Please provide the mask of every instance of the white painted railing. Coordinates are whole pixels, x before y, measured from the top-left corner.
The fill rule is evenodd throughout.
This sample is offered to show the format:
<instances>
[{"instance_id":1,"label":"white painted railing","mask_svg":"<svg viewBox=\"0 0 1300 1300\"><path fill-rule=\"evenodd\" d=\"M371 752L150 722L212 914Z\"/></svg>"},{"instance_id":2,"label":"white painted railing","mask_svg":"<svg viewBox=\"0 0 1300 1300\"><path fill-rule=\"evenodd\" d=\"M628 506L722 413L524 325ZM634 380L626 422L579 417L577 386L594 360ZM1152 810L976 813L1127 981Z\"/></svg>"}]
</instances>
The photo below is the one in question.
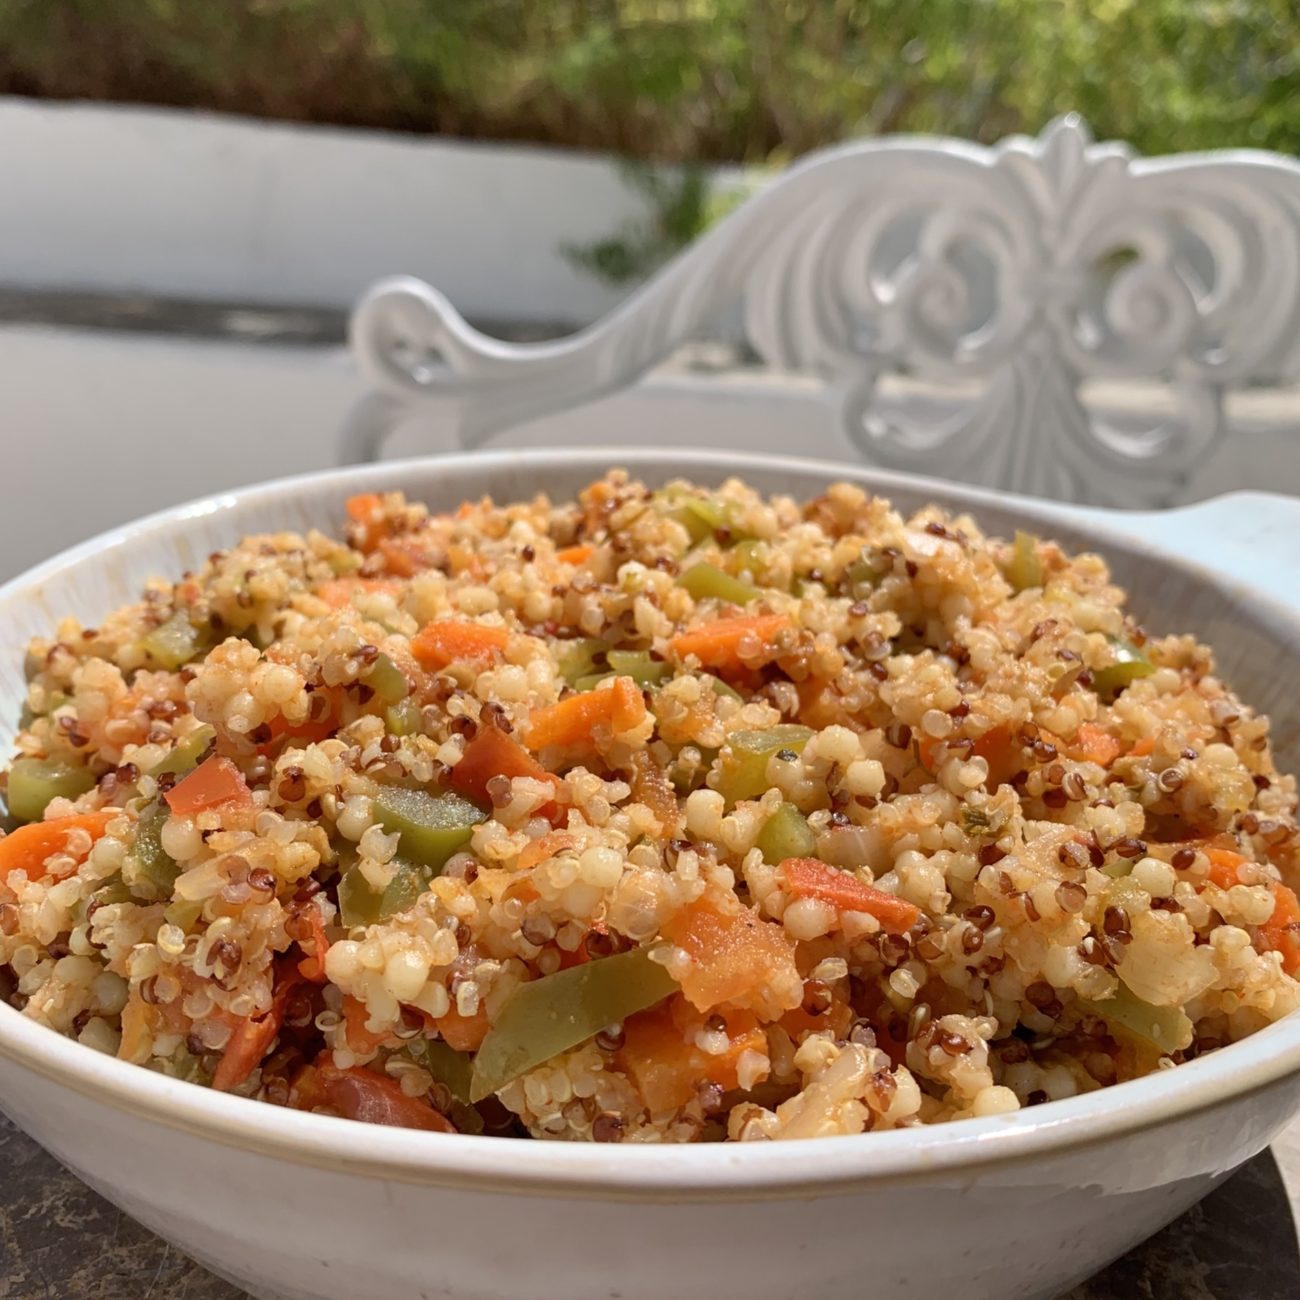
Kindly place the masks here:
<instances>
[{"instance_id":1,"label":"white painted railing","mask_svg":"<svg viewBox=\"0 0 1300 1300\"><path fill-rule=\"evenodd\" d=\"M417 413L470 448L530 418L564 411L629 387L677 348L741 313L748 341L773 368L816 375L823 382L848 450L877 463L1066 500L1140 506L1176 501L1228 433L1224 400L1237 388L1300 379L1300 163L1250 150L1143 160L1120 144L1094 144L1077 117L1054 121L1038 139L1012 138L991 149L934 137L869 140L808 156L702 238L605 319L574 337L541 344L508 345L472 329L438 289L408 276L380 283L361 299L352 321L352 349L374 392L355 410L345 433L345 455L374 456L397 424ZM1123 423L1086 396L1089 385L1135 385L1162 389L1159 400ZM903 376L929 385L930 402L892 400L886 382ZM693 435L708 441L717 406L694 422ZM740 403L729 417L743 424L747 413Z\"/></svg>"}]
</instances>

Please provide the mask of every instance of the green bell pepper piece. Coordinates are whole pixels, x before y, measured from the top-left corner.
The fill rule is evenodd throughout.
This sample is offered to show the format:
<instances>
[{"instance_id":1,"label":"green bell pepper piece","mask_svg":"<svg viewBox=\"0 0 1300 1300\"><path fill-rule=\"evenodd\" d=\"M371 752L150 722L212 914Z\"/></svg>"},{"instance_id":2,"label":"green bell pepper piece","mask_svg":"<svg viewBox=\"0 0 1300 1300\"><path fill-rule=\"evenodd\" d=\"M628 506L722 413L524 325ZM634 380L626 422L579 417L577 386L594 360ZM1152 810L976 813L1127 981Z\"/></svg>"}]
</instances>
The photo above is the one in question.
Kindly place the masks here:
<instances>
[{"instance_id":1,"label":"green bell pepper piece","mask_svg":"<svg viewBox=\"0 0 1300 1300\"><path fill-rule=\"evenodd\" d=\"M395 704L404 699L410 692L410 684L405 675L393 660L381 652L361 680L374 691L376 697L383 703L388 705Z\"/></svg>"},{"instance_id":2,"label":"green bell pepper piece","mask_svg":"<svg viewBox=\"0 0 1300 1300\"><path fill-rule=\"evenodd\" d=\"M164 919L169 923L188 933L202 914L203 906L202 900L174 899L164 910Z\"/></svg>"},{"instance_id":3,"label":"green bell pepper piece","mask_svg":"<svg viewBox=\"0 0 1300 1300\"><path fill-rule=\"evenodd\" d=\"M168 620L141 637L140 646L151 660L163 669L174 671L196 658L207 648L208 640L206 630L195 627L185 612L179 611Z\"/></svg>"},{"instance_id":4,"label":"green bell pepper piece","mask_svg":"<svg viewBox=\"0 0 1300 1300\"><path fill-rule=\"evenodd\" d=\"M609 650L606 655L609 666L608 671L595 672L578 677L572 683L576 691L583 692L593 689L601 683L614 677L622 676L631 677L639 686L648 687L660 684L671 672L670 665L660 660L653 659L648 651L627 651Z\"/></svg>"},{"instance_id":5,"label":"green bell pepper piece","mask_svg":"<svg viewBox=\"0 0 1300 1300\"><path fill-rule=\"evenodd\" d=\"M1038 551L1039 539L1032 534L1018 530L1015 535L1011 557L1007 566L1006 575L1015 592L1043 586L1043 571Z\"/></svg>"},{"instance_id":6,"label":"green bell pepper piece","mask_svg":"<svg viewBox=\"0 0 1300 1300\"><path fill-rule=\"evenodd\" d=\"M708 679L715 695L727 697L743 702L743 695L725 681L710 674L700 674Z\"/></svg>"},{"instance_id":7,"label":"green bell pepper piece","mask_svg":"<svg viewBox=\"0 0 1300 1300\"><path fill-rule=\"evenodd\" d=\"M458 1101L469 1104L471 1096L473 1065L472 1058L468 1053L456 1050L442 1040L426 1040L421 1051L424 1066L436 1081L442 1083Z\"/></svg>"},{"instance_id":8,"label":"green bell pepper piece","mask_svg":"<svg viewBox=\"0 0 1300 1300\"><path fill-rule=\"evenodd\" d=\"M1165 1054L1188 1048L1194 1039L1194 1027L1187 1015L1179 1007L1158 1007L1139 998L1121 982L1116 992L1111 998L1099 1001L1080 1000L1081 1007L1104 1020L1108 1025L1148 1042Z\"/></svg>"},{"instance_id":9,"label":"green bell pepper piece","mask_svg":"<svg viewBox=\"0 0 1300 1300\"><path fill-rule=\"evenodd\" d=\"M1104 698L1112 697L1125 689L1135 681L1156 672L1155 667L1141 650L1124 639L1111 639L1116 662L1092 673L1092 687L1095 693Z\"/></svg>"},{"instance_id":10,"label":"green bell pepper piece","mask_svg":"<svg viewBox=\"0 0 1300 1300\"><path fill-rule=\"evenodd\" d=\"M162 830L171 812L162 799L154 799L142 810L137 821L134 840L124 862L122 870L123 879L135 894L148 899L161 900L170 898L179 870L178 864L164 851L161 841Z\"/></svg>"},{"instance_id":11,"label":"green bell pepper piece","mask_svg":"<svg viewBox=\"0 0 1300 1300\"><path fill-rule=\"evenodd\" d=\"M386 832L400 832L400 851L403 858L417 865L430 867L437 875L451 856L469 844L474 826L486 820L486 814L474 804L455 793L432 794L423 790L393 787L383 791L374 801L374 811Z\"/></svg>"},{"instance_id":12,"label":"green bell pepper piece","mask_svg":"<svg viewBox=\"0 0 1300 1300\"><path fill-rule=\"evenodd\" d=\"M88 767L67 763L61 760L19 757L10 766L7 799L9 814L21 822L41 821L48 804L56 797L75 799L96 785L96 779Z\"/></svg>"},{"instance_id":13,"label":"green bell pepper piece","mask_svg":"<svg viewBox=\"0 0 1300 1300\"><path fill-rule=\"evenodd\" d=\"M658 490L655 495L657 501L666 508L668 513L685 527L694 546L722 531L730 534L730 541L746 540L750 535L739 529L736 523L736 509L733 503L716 500L710 497L693 495L687 488L669 488Z\"/></svg>"},{"instance_id":14,"label":"green bell pepper piece","mask_svg":"<svg viewBox=\"0 0 1300 1300\"><path fill-rule=\"evenodd\" d=\"M696 600L713 598L743 607L757 598L761 594L757 588L730 575L714 565L701 561L683 572L676 581L683 588Z\"/></svg>"},{"instance_id":15,"label":"green bell pepper piece","mask_svg":"<svg viewBox=\"0 0 1300 1300\"><path fill-rule=\"evenodd\" d=\"M671 672L671 666L662 660L655 660L649 651L610 650L606 656L612 675L631 677L639 686L651 686L660 684Z\"/></svg>"},{"instance_id":16,"label":"green bell pepper piece","mask_svg":"<svg viewBox=\"0 0 1300 1300\"><path fill-rule=\"evenodd\" d=\"M474 1103L490 1096L535 1067L586 1041L607 1026L619 1023L669 996L679 987L663 967L650 960L648 949L641 948L587 963L517 986L502 1007L474 1059L470 1098Z\"/></svg>"},{"instance_id":17,"label":"green bell pepper piece","mask_svg":"<svg viewBox=\"0 0 1300 1300\"><path fill-rule=\"evenodd\" d=\"M409 696L387 707L384 714L386 730L393 735L401 737L418 733L423 725L422 711L416 701Z\"/></svg>"},{"instance_id":18,"label":"green bell pepper piece","mask_svg":"<svg viewBox=\"0 0 1300 1300\"><path fill-rule=\"evenodd\" d=\"M168 774L173 774L179 777L187 774L197 766L215 739L215 728L208 724L203 724L174 746L168 755L151 769L149 775L156 778Z\"/></svg>"},{"instance_id":19,"label":"green bell pepper piece","mask_svg":"<svg viewBox=\"0 0 1300 1300\"><path fill-rule=\"evenodd\" d=\"M847 567L844 573L844 582L847 586L847 592L855 599L863 598L878 587L881 581L890 570L891 562L883 556L871 555L865 547L862 556Z\"/></svg>"},{"instance_id":20,"label":"green bell pepper piece","mask_svg":"<svg viewBox=\"0 0 1300 1300\"><path fill-rule=\"evenodd\" d=\"M609 647L605 641L594 638L586 638L569 643L559 657L558 666L561 674L568 683L579 689L578 683L581 679L604 675Z\"/></svg>"},{"instance_id":21,"label":"green bell pepper piece","mask_svg":"<svg viewBox=\"0 0 1300 1300\"><path fill-rule=\"evenodd\" d=\"M398 860L392 864L396 868L389 884L381 891L374 891L358 866L350 866L339 879L338 892L341 919L347 927L376 924L412 906L437 873L432 868Z\"/></svg>"},{"instance_id":22,"label":"green bell pepper piece","mask_svg":"<svg viewBox=\"0 0 1300 1300\"><path fill-rule=\"evenodd\" d=\"M763 825L756 839L756 844L768 864L777 865L790 858L815 857L816 840L805 816L795 805L787 802L781 804Z\"/></svg>"},{"instance_id":23,"label":"green bell pepper piece","mask_svg":"<svg viewBox=\"0 0 1300 1300\"><path fill-rule=\"evenodd\" d=\"M766 730L745 730L731 733L722 752L720 778L717 787L730 804L759 796L768 788L767 769L769 760L782 749L800 753L814 733L811 728L794 724L782 724Z\"/></svg>"}]
</instances>

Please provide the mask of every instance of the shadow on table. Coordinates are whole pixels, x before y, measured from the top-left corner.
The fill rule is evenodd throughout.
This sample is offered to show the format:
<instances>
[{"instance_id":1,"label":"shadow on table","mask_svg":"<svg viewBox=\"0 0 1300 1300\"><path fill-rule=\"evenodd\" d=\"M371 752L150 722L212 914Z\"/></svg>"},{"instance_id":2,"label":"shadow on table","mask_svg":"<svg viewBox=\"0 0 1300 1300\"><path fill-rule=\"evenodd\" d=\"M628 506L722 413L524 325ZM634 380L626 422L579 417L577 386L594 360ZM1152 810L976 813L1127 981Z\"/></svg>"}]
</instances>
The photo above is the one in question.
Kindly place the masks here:
<instances>
[{"instance_id":1,"label":"shadow on table","mask_svg":"<svg viewBox=\"0 0 1300 1300\"><path fill-rule=\"evenodd\" d=\"M6 1300L247 1300L241 1291L215 1277L109 1205L0 1116L0 1295ZM1272 1153L1265 1151L1171 1225L1061 1300L1293 1300L1300 1295L1300 1251L1286 1191Z\"/></svg>"}]
</instances>

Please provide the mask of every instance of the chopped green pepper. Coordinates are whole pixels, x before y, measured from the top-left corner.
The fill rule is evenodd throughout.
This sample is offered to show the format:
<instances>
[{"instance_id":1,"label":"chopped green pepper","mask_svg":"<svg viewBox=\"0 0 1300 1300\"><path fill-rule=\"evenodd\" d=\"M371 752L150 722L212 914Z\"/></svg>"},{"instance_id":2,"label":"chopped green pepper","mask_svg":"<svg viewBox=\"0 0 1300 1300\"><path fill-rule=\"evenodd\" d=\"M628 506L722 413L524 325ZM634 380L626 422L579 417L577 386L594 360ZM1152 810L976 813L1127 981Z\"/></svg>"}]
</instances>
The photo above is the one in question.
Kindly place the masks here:
<instances>
[{"instance_id":1,"label":"chopped green pepper","mask_svg":"<svg viewBox=\"0 0 1300 1300\"><path fill-rule=\"evenodd\" d=\"M96 779L88 767L67 763L60 760L20 757L10 766L7 799L9 813L20 822L40 821L47 805L56 797L75 799L96 785Z\"/></svg>"},{"instance_id":2,"label":"chopped green pepper","mask_svg":"<svg viewBox=\"0 0 1300 1300\"><path fill-rule=\"evenodd\" d=\"M608 671L599 671L581 676L572 681L573 688L580 692L590 691L611 678L622 676L630 677L641 687L657 686L672 670L666 662L653 659L649 651L626 651L610 650L605 654L609 667Z\"/></svg>"},{"instance_id":3,"label":"chopped green pepper","mask_svg":"<svg viewBox=\"0 0 1300 1300\"><path fill-rule=\"evenodd\" d=\"M710 674L700 674L708 679L713 690L716 695L731 698L742 702L745 697L728 683L721 679Z\"/></svg>"},{"instance_id":4,"label":"chopped green pepper","mask_svg":"<svg viewBox=\"0 0 1300 1300\"><path fill-rule=\"evenodd\" d=\"M766 862L775 866L788 859L814 856L816 851L816 840L805 816L795 805L787 802L781 804L763 825L757 837L756 843Z\"/></svg>"},{"instance_id":5,"label":"chopped green pepper","mask_svg":"<svg viewBox=\"0 0 1300 1300\"><path fill-rule=\"evenodd\" d=\"M558 664L561 674L569 684L581 689L577 684L580 679L604 673L609 646L605 641L594 638L585 638L570 643L559 657Z\"/></svg>"},{"instance_id":6,"label":"chopped green pepper","mask_svg":"<svg viewBox=\"0 0 1300 1300\"><path fill-rule=\"evenodd\" d=\"M737 540L746 536L737 529L735 522L736 511L733 504L705 497L687 496L682 499L680 514L692 536L692 540L697 543L718 532L730 533L730 540Z\"/></svg>"},{"instance_id":7,"label":"chopped green pepper","mask_svg":"<svg viewBox=\"0 0 1300 1300\"><path fill-rule=\"evenodd\" d=\"M474 804L455 793L431 794L423 790L395 787L384 790L374 801L374 810L386 832L400 832L400 849L402 856L416 864L433 868L436 875L451 856L469 843L474 826L485 820L485 814Z\"/></svg>"},{"instance_id":8,"label":"chopped green pepper","mask_svg":"<svg viewBox=\"0 0 1300 1300\"><path fill-rule=\"evenodd\" d=\"M204 905L202 900L180 899L174 899L164 910L164 920L184 931L189 932L201 915Z\"/></svg>"},{"instance_id":9,"label":"chopped green pepper","mask_svg":"<svg viewBox=\"0 0 1300 1300\"><path fill-rule=\"evenodd\" d=\"M61 692L49 692L43 706L39 711L33 709L28 701L24 701L20 715L20 729L29 729L37 717L48 716L69 702L69 697Z\"/></svg>"},{"instance_id":10,"label":"chopped green pepper","mask_svg":"<svg viewBox=\"0 0 1300 1300\"><path fill-rule=\"evenodd\" d=\"M206 647L208 639L204 629L196 628L184 611L178 611L169 619L143 636L139 644L147 656L155 663L166 670L174 671L196 658Z\"/></svg>"},{"instance_id":11,"label":"chopped green pepper","mask_svg":"<svg viewBox=\"0 0 1300 1300\"><path fill-rule=\"evenodd\" d=\"M748 571L753 575L759 571L767 554L766 544L758 539L748 538L737 543L730 551L730 557L733 567L737 573Z\"/></svg>"},{"instance_id":12,"label":"chopped green pepper","mask_svg":"<svg viewBox=\"0 0 1300 1300\"><path fill-rule=\"evenodd\" d=\"M426 1040L421 1051L424 1066L433 1078L444 1085L456 1099L464 1103L469 1103L471 1098L473 1063L469 1054L455 1049L441 1040Z\"/></svg>"},{"instance_id":13,"label":"chopped green pepper","mask_svg":"<svg viewBox=\"0 0 1300 1300\"><path fill-rule=\"evenodd\" d=\"M182 776L193 770L199 763L215 739L215 727L204 723L175 745L168 755L151 769L149 775L156 778L168 774Z\"/></svg>"},{"instance_id":14,"label":"chopped green pepper","mask_svg":"<svg viewBox=\"0 0 1300 1300\"><path fill-rule=\"evenodd\" d=\"M694 546L722 532L729 542L747 539L750 535L739 528L736 521L736 505L731 502L692 494L689 489L682 487L667 487L655 493L656 500L667 508L667 512L685 527Z\"/></svg>"},{"instance_id":15,"label":"chopped green pepper","mask_svg":"<svg viewBox=\"0 0 1300 1300\"><path fill-rule=\"evenodd\" d=\"M683 796L702 786L709 771L719 751L706 747L692 747L698 755L698 761L689 764L679 753L672 762L668 770L671 783L678 794Z\"/></svg>"},{"instance_id":16,"label":"chopped green pepper","mask_svg":"<svg viewBox=\"0 0 1300 1300\"><path fill-rule=\"evenodd\" d=\"M1043 585L1043 572L1038 550L1039 540L1034 535L1018 530L1015 534L1012 554L1007 566L1006 576L1015 591L1019 592Z\"/></svg>"},{"instance_id":17,"label":"chopped green pepper","mask_svg":"<svg viewBox=\"0 0 1300 1300\"><path fill-rule=\"evenodd\" d=\"M614 675L631 677L638 685L645 686L658 685L671 671L670 665L663 661L654 659L649 651L634 651L610 650L606 656L611 671Z\"/></svg>"},{"instance_id":18,"label":"chopped green pepper","mask_svg":"<svg viewBox=\"0 0 1300 1300\"><path fill-rule=\"evenodd\" d=\"M1192 1022L1180 1008L1155 1006L1139 998L1121 982L1115 994L1110 998L1100 1001L1080 1000L1080 1007L1104 1020L1108 1025L1144 1040L1167 1054L1189 1047L1193 1041L1194 1031Z\"/></svg>"},{"instance_id":19,"label":"chopped green pepper","mask_svg":"<svg viewBox=\"0 0 1300 1300\"><path fill-rule=\"evenodd\" d=\"M350 866L339 878L338 897L341 918L345 926L369 925L378 923L412 906L437 873L429 866L418 866L398 859L391 864L395 871L389 883L382 891L375 891L357 865Z\"/></svg>"},{"instance_id":20,"label":"chopped green pepper","mask_svg":"<svg viewBox=\"0 0 1300 1300\"><path fill-rule=\"evenodd\" d=\"M410 685L405 675L393 660L381 652L362 679L362 681L374 691L376 697L385 704L395 704L409 695Z\"/></svg>"},{"instance_id":21,"label":"chopped green pepper","mask_svg":"<svg viewBox=\"0 0 1300 1300\"><path fill-rule=\"evenodd\" d=\"M79 900L73 905L72 914L77 924L85 923L91 902L95 904L96 908L136 901L119 873L110 878L90 895Z\"/></svg>"},{"instance_id":22,"label":"chopped green pepper","mask_svg":"<svg viewBox=\"0 0 1300 1300\"><path fill-rule=\"evenodd\" d=\"M860 599L875 589L889 572L893 563L886 557L864 548L860 558L849 565L844 572L844 580L848 593L855 599Z\"/></svg>"},{"instance_id":23,"label":"chopped green pepper","mask_svg":"<svg viewBox=\"0 0 1300 1300\"><path fill-rule=\"evenodd\" d=\"M694 565L679 576L676 583L683 588L696 600L714 598L742 607L759 597L760 593L756 587L733 577L712 564L702 562Z\"/></svg>"},{"instance_id":24,"label":"chopped green pepper","mask_svg":"<svg viewBox=\"0 0 1300 1300\"><path fill-rule=\"evenodd\" d=\"M134 841L123 863L122 877L134 894L152 900L169 899L179 871L178 865L164 850L161 841L162 830L171 812L163 800L155 799L140 812L136 825Z\"/></svg>"},{"instance_id":25,"label":"chopped green pepper","mask_svg":"<svg viewBox=\"0 0 1300 1300\"><path fill-rule=\"evenodd\" d=\"M784 750L800 753L814 733L811 728L794 724L782 724L766 730L745 730L734 732L728 737L726 747L722 750L720 779L717 787L730 804L759 796L768 788L767 771L769 759Z\"/></svg>"},{"instance_id":26,"label":"chopped green pepper","mask_svg":"<svg viewBox=\"0 0 1300 1300\"><path fill-rule=\"evenodd\" d=\"M1106 698L1112 697L1125 689L1135 681L1156 672L1155 667L1141 650L1125 639L1112 639L1115 661L1111 665L1094 671L1092 675L1092 688L1100 696Z\"/></svg>"},{"instance_id":27,"label":"chopped green pepper","mask_svg":"<svg viewBox=\"0 0 1300 1300\"><path fill-rule=\"evenodd\" d=\"M345 576L355 573L361 566L363 562L363 557L350 549L340 545L326 557L326 561L333 572L338 576Z\"/></svg>"},{"instance_id":28,"label":"chopped green pepper","mask_svg":"<svg viewBox=\"0 0 1300 1300\"><path fill-rule=\"evenodd\" d=\"M470 1100L481 1101L535 1067L589 1039L605 1027L619 1023L670 995L679 987L664 968L651 960L647 949L642 948L575 966L518 986L507 999L474 1058Z\"/></svg>"},{"instance_id":29,"label":"chopped green pepper","mask_svg":"<svg viewBox=\"0 0 1300 1300\"><path fill-rule=\"evenodd\" d=\"M415 700L408 696L394 704L388 706L384 713L386 730L394 736L404 736L416 734L420 731L423 724L422 712Z\"/></svg>"}]
</instances>

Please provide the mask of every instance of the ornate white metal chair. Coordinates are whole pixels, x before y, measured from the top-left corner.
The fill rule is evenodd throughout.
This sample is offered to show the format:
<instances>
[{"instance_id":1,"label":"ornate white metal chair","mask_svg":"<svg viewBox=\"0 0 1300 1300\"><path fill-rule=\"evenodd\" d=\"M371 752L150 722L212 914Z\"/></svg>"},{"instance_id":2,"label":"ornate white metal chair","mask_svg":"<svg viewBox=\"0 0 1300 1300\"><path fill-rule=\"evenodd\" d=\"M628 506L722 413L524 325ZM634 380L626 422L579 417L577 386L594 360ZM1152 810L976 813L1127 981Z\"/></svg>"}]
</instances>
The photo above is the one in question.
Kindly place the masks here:
<instances>
[{"instance_id":1,"label":"ornate white metal chair","mask_svg":"<svg viewBox=\"0 0 1300 1300\"><path fill-rule=\"evenodd\" d=\"M352 316L351 345L372 390L353 412L343 435L346 459L372 459L398 424L418 414L469 448L538 415L569 410L632 385L677 348L741 321L744 338L770 367L808 375L846 450L875 463L1078 502L1154 507L1174 500L1226 431L1225 398L1233 390L1300 379L1300 163L1274 155L1242 150L1144 160L1117 143L1095 144L1077 116L1054 121L1038 138L1013 137L990 149L942 138L883 138L809 155L709 232L606 318L568 339L526 345L505 344L470 328L437 289L412 278L385 279L363 297ZM704 444L719 420L744 420L744 405L709 405L683 436ZM1136 386L1150 399L1125 413L1119 397ZM790 418L791 448L807 450L797 418Z\"/></svg>"}]
</instances>

